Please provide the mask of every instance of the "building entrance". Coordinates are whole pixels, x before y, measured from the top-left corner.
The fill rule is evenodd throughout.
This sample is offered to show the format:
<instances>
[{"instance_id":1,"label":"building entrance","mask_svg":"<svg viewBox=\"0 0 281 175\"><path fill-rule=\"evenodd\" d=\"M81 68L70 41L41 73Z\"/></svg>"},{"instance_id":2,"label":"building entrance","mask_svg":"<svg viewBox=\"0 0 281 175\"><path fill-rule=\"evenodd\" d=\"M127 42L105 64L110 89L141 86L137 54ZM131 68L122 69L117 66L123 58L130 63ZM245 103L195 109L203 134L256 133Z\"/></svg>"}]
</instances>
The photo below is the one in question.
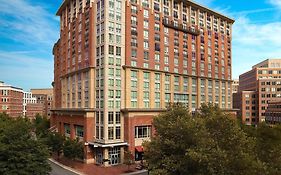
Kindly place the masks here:
<instances>
[{"instance_id":1,"label":"building entrance","mask_svg":"<svg viewBox=\"0 0 281 175\"><path fill-rule=\"evenodd\" d=\"M116 165L120 163L120 147L112 147L114 148L109 148L109 164L112 165Z\"/></svg>"}]
</instances>

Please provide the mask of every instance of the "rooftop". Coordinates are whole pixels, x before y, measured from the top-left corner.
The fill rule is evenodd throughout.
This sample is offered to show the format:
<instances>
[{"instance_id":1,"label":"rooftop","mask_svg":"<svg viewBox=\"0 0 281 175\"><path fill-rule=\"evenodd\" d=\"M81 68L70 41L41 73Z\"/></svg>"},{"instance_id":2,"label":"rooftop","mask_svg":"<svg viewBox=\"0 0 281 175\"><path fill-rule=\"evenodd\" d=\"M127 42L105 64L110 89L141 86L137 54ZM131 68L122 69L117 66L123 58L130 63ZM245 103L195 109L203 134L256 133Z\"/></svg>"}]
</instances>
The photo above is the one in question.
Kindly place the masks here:
<instances>
[{"instance_id":1,"label":"rooftop","mask_svg":"<svg viewBox=\"0 0 281 175\"><path fill-rule=\"evenodd\" d=\"M197 8L201 9L206 12L208 12L214 14L223 19L233 24L235 21L235 20L222 14L207 7L197 3L198 2L196 2L192 0L174 0L178 2L182 2ZM70 0L64 0L56 13L57 16L60 16L63 10L66 6L69 1L72 1Z\"/></svg>"},{"instance_id":2,"label":"rooftop","mask_svg":"<svg viewBox=\"0 0 281 175\"><path fill-rule=\"evenodd\" d=\"M6 84L2 81L0 81L0 87L3 88L10 88L22 91L24 89L17 87L13 86L8 84Z\"/></svg>"},{"instance_id":3,"label":"rooftop","mask_svg":"<svg viewBox=\"0 0 281 175\"><path fill-rule=\"evenodd\" d=\"M267 59L253 66L252 65L252 69L259 68L281 68L281 59Z\"/></svg>"}]
</instances>

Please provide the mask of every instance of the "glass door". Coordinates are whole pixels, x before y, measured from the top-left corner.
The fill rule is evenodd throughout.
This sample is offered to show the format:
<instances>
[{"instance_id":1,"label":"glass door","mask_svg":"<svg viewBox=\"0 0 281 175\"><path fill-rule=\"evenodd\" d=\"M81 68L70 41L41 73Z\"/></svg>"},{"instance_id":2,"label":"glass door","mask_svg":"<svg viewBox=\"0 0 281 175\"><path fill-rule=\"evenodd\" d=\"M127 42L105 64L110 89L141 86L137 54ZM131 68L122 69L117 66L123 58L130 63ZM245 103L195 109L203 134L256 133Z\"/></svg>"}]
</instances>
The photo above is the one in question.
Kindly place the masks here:
<instances>
[{"instance_id":1,"label":"glass door","mask_svg":"<svg viewBox=\"0 0 281 175\"><path fill-rule=\"evenodd\" d=\"M98 149L96 152L96 163L99 164L103 164L103 153L101 149Z\"/></svg>"},{"instance_id":2,"label":"glass door","mask_svg":"<svg viewBox=\"0 0 281 175\"><path fill-rule=\"evenodd\" d=\"M112 165L116 165L120 163L120 147L112 147L114 148L109 148L109 164Z\"/></svg>"}]
</instances>

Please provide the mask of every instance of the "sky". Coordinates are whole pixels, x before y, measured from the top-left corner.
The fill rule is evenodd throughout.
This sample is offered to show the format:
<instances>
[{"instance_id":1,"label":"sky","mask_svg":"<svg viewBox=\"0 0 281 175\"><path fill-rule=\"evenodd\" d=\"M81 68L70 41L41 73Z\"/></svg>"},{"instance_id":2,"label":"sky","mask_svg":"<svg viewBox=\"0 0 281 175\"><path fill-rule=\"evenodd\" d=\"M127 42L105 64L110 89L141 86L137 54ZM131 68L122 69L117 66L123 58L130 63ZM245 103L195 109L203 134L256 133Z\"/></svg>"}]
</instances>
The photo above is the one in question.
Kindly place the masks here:
<instances>
[{"instance_id":1,"label":"sky","mask_svg":"<svg viewBox=\"0 0 281 175\"><path fill-rule=\"evenodd\" d=\"M0 0L0 80L12 85L20 87L26 90L33 88L46 88L51 87L51 83L53 79L53 62L52 47L59 37L59 18L55 16L56 11L63 0ZM265 59L270 58L281 58L281 0L195 0L196 2L226 15L232 18L236 21L233 27L232 48L232 66L233 79L238 78L240 74L250 70L252 66Z\"/></svg>"}]
</instances>

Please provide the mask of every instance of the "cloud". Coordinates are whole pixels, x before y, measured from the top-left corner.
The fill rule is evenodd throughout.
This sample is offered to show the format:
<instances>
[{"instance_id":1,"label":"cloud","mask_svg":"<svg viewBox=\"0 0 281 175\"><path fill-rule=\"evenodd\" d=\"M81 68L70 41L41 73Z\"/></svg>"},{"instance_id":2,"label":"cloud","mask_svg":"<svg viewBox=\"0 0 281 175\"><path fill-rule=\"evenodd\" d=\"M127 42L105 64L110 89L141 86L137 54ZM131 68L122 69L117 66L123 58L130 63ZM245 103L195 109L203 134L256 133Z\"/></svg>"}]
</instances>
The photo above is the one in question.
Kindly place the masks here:
<instances>
[{"instance_id":1,"label":"cloud","mask_svg":"<svg viewBox=\"0 0 281 175\"><path fill-rule=\"evenodd\" d=\"M59 22L53 11L54 10L50 3L45 1L21 0L0 0L0 41L1 39L0 48L0 79L10 84L21 87L27 90L31 88L35 88L50 87L53 77L53 63L52 48L54 43L59 37Z\"/></svg>"},{"instance_id":2,"label":"cloud","mask_svg":"<svg viewBox=\"0 0 281 175\"><path fill-rule=\"evenodd\" d=\"M274 11L278 9L275 8L264 8L260 9L248 10L243 11L235 12L230 13L230 15L235 16L240 16L244 15L255 14L260 13Z\"/></svg>"},{"instance_id":3,"label":"cloud","mask_svg":"<svg viewBox=\"0 0 281 175\"><path fill-rule=\"evenodd\" d=\"M26 44L31 44L33 45L42 44L49 47L57 39L59 35L59 31L58 27L59 23L57 23L56 17L46 9L46 6L42 5L33 5L36 3L26 0L11 0L13 1L0 0L0 10L1 8L0 17L1 17L0 24L1 25L0 32L0 36L14 41L19 43Z\"/></svg>"},{"instance_id":4,"label":"cloud","mask_svg":"<svg viewBox=\"0 0 281 175\"><path fill-rule=\"evenodd\" d=\"M281 8L281 0L268 0L268 2L274 6L279 7L277 8Z\"/></svg>"},{"instance_id":5,"label":"cloud","mask_svg":"<svg viewBox=\"0 0 281 175\"><path fill-rule=\"evenodd\" d=\"M31 87L34 88L51 87L51 83L53 79L53 60L51 59L47 60L43 58L37 56L33 56L33 51L25 51L9 52L0 50L0 56L1 62L0 66L1 74L0 80L13 85L18 86L25 89L25 90L29 90Z\"/></svg>"},{"instance_id":6,"label":"cloud","mask_svg":"<svg viewBox=\"0 0 281 175\"><path fill-rule=\"evenodd\" d=\"M195 2L199 4L201 4L207 6L211 5L212 4L214 0L192 0Z\"/></svg>"},{"instance_id":7,"label":"cloud","mask_svg":"<svg viewBox=\"0 0 281 175\"><path fill-rule=\"evenodd\" d=\"M249 18L242 16L237 18L235 23L233 27L233 40L232 44L233 50L232 48L233 60L233 77L236 78L241 74L251 69L252 66L265 59L270 58L281 58L281 35L279 35L281 32L281 22L271 22L263 24L264 23L256 23L252 22Z\"/></svg>"}]
</instances>

